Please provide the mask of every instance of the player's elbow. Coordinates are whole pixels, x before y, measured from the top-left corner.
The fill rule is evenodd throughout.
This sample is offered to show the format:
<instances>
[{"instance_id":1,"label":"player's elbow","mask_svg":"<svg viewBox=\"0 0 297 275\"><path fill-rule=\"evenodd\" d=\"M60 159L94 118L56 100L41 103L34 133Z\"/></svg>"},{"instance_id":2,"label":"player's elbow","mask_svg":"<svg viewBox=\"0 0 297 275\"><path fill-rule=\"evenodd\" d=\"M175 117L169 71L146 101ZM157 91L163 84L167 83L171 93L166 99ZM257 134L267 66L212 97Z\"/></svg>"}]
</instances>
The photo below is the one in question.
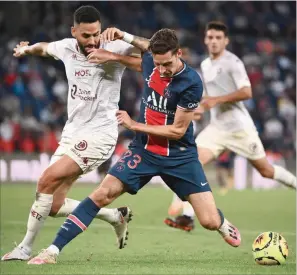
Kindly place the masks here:
<instances>
[{"instance_id":1,"label":"player's elbow","mask_svg":"<svg viewBox=\"0 0 297 275\"><path fill-rule=\"evenodd\" d=\"M186 129L182 128L175 128L177 127L173 128L172 135L171 139L178 140L180 139L185 135Z\"/></svg>"}]
</instances>

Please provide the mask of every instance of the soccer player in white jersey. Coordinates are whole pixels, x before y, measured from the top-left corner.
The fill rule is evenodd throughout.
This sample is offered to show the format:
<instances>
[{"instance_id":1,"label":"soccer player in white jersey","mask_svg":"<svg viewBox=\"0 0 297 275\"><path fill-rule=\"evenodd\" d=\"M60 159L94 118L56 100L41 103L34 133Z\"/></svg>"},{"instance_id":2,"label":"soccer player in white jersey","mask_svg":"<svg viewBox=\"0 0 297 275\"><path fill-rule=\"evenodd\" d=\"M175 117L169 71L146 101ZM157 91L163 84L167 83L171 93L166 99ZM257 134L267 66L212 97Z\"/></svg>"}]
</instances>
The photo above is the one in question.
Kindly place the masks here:
<instances>
[{"instance_id":1,"label":"soccer player in white jersey","mask_svg":"<svg viewBox=\"0 0 297 275\"><path fill-rule=\"evenodd\" d=\"M253 121L244 105L242 101L252 98L252 93L251 84L243 63L237 56L226 49L229 42L228 34L228 30L225 24L217 21L207 23L205 34L205 43L207 47L209 55L201 64L201 68L205 91L205 96L197 110L198 120L204 111L210 110L210 124L197 136L196 141L198 152L200 162L204 165L215 159L227 148L231 151L248 159L253 166L263 177L273 179L291 188L296 189L296 176L280 166L270 164L266 158L266 154ZM191 205L187 203L183 203L175 196L168 211L169 215L175 215L183 208L183 214L174 218L168 218L164 221L167 225L187 231L191 231L194 227L194 211Z\"/></svg>"},{"instance_id":2,"label":"soccer player in white jersey","mask_svg":"<svg viewBox=\"0 0 297 275\"><path fill-rule=\"evenodd\" d=\"M139 67L139 58L131 57L134 47L120 39L109 43L100 43L101 24L99 11L91 6L83 6L74 11L74 24L70 31L73 37L49 43L37 43L31 46L26 42L21 42L14 50L14 57L21 57L28 55L47 57L53 57L64 62L69 87L67 108L68 112L68 119L63 131L59 146L51 159L50 165L43 173L38 181L35 200L30 211L26 234L22 242L10 252L3 256L1 260L28 260L31 255L33 243L45 220L48 216L65 217L74 210L80 202L66 197L67 193L76 179L81 175L94 170L112 155L117 141L118 127L116 116L120 94L121 79L126 65L133 68L134 61ZM127 236L127 224L131 216L131 210L127 207L112 209L101 209L96 217L110 223L114 228L118 241L118 245L120 249L125 245L123 241ZM100 65L89 62L87 57L94 52L100 53L101 58L110 57L111 53L116 62L108 62Z\"/></svg>"}]
</instances>

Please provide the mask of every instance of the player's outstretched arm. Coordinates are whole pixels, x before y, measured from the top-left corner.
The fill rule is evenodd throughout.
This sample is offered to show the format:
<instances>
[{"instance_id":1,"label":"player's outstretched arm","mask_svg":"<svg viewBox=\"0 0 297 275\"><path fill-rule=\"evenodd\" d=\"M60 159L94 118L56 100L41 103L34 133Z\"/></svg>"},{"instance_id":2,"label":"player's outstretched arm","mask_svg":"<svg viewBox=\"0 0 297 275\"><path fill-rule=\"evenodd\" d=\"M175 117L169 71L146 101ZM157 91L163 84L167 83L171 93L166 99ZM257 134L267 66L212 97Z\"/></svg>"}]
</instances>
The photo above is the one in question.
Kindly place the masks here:
<instances>
[{"instance_id":1,"label":"player's outstretched arm","mask_svg":"<svg viewBox=\"0 0 297 275\"><path fill-rule=\"evenodd\" d=\"M122 55L107 51L103 49L94 49L87 57L89 62L92 63L99 64L103 64L110 61L118 62L131 69L135 71L141 72L142 70L141 64L142 62L141 58L140 58L129 56Z\"/></svg>"},{"instance_id":2,"label":"player's outstretched arm","mask_svg":"<svg viewBox=\"0 0 297 275\"><path fill-rule=\"evenodd\" d=\"M141 50L141 52L144 52L148 50L150 42L149 39L132 35L126 32L121 31L120 29L114 28L107 28L100 36L100 40L104 42L109 42L115 40L120 39L132 45Z\"/></svg>"},{"instance_id":3,"label":"player's outstretched arm","mask_svg":"<svg viewBox=\"0 0 297 275\"><path fill-rule=\"evenodd\" d=\"M213 97L204 97L201 102L201 105L206 109L210 109L219 104L227 103L231 103L246 100L252 98L252 92L251 87L245 86L238 90L229 94L221 96Z\"/></svg>"},{"instance_id":4,"label":"player's outstretched arm","mask_svg":"<svg viewBox=\"0 0 297 275\"><path fill-rule=\"evenodd\" d=\"M40 42L30 46L28 41L21 41L14 49L13 48L14 52L13 56L19 58L28 55L33 55L37 56L48 57L47 49L48 43L44 42Z\"/></svg>"},{"instance_id":5,"label":"player's outstretched arm","mask_svg":"<svg viewBox=\"0 0 297 275\"><path fill-rule=\"evenodd\" d=\"M177 140L182 138L186 132L194 116L194 111L184 110L177 108L173 125L149 125L137 122L133 120L129 116L126 111L118 111L116 115L117 115L118 123L123 126L130 130L158 136L165 137L169 139Z\"/></svg>"}]
</instances>

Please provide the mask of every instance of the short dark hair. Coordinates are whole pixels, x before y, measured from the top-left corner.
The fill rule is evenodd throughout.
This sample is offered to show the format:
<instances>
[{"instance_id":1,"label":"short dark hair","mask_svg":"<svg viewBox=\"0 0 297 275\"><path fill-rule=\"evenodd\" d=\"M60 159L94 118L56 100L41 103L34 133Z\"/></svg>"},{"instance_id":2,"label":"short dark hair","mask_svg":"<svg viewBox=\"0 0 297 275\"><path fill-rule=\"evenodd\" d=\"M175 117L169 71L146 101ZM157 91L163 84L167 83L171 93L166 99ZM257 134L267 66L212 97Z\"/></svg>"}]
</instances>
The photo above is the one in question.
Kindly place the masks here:
<instances>
[{"instance_id":1,"label":"short dark hair","mask_svg":"<svg viewBox=\"0 0 297 275\"><path fill-rule=\"evenodd\" d=\"M170 51L174 54L177 52L180 47L179 42L174 30L173 30L165 28L158 31L154 34L150 40L149 50L154 54L164 54Z\"/></svg>"},{"instance_id":2,"label":"short dark hair","mask_svg":"<svg viewBox=\"0 0 297 275\"><path fill-rule=\"evenodd\" d=\"M207 31L212 29L216 30L221 31L223 32L225 36L228 36L228 28L223 22L219 21L213 21L209 22L206 26L206 28L205 32L207 32Z\"/></svg>"},{"instance_id":3,"label":"short dark hair","mask_svg":"<svg viewBox=\"0 0 297 275\"><path fill-rule=\"evenodd\" d=\"M77 9L74 13L74 22L78 24L83 23L93 23L97 21L101 22L100 17L100 13L95 7L88 5L84 6L82 6Z\"/></svg>"}]
</instances>

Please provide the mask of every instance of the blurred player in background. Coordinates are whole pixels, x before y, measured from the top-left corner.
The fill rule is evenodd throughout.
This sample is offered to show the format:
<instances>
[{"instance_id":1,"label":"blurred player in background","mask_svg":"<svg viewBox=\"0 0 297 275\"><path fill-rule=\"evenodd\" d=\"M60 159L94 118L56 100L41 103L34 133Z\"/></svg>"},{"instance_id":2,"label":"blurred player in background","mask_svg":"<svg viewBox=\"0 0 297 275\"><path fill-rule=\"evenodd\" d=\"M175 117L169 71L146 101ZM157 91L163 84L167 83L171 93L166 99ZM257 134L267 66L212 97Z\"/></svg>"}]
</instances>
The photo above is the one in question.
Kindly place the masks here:
<instances>
[{"instance_id":1,"label":"blurred player in background","mask_svg":"<svg viewBox=\"0 0 297 275\"><path fill-rule=\"evenodd\" d=\"M133 46L121 40L114 41L110 43L100 43L101 24L99 11L91 6L82 6L74 12L74 24L70 31L73 37L50 43L41 42L30 46L28 42L21 42L14 50L14 56L18 58L28 55L47 57L53 57L64 62L69 88L67 108L68 112L68 119L64 128L59 146L51 159L50 165L43 173L38 182L35 202L30 211L27 227L27 232L22 242L13 250L2 257L2 261L11 260L26 260L30 258L34 241L45 220L48 216L65 217L77 207L79 201L67 198L66 195L72 185L79 176L97 168L112 155L117 141L118 127L116 116L120 94L121 79L126 65L139 64L138 58L126 56L132 54ZM127 223L131 214L130 208L124 207L116 209L101 209L96 217L108 222L113 225L118 239L119 248L123 248L122 241L127 231ZM99 65L90 63L87 58L97 48L101 56L113 54L114 58L120 57L119 63L112 62Z\"/></svg>"},{"instance_id":2,"label":"blurred player in background","mask_svg":"<svg viewBox=\"0 0 297 275\"><path fill-rule=\"evenodd\" d=\"M232 170L233 172L233 167L234 153L227 150L228 151L225 151L217 158L216 163L216 176L219 188L220 188L219 192L221 195L225 195L233 186L233 175Z\"/></svg>"},{"instance_id":3,"label":"blurred player in background","mask_svg":"<svg viewBox=\"0 0 297 275\"><path fill-rule=\"evenodd\" d=\"M225 24L221 22L214 21L207 24L205 34L205 42L210 56L201 63L201 67L202 75L205 87L205 96L201 102L201 107L199 107L199 114L210 109L211 119L210 124L197 136L196 141L198 147L199 159L202 165L204 165L215 159L227 148L231 151L248 159L253 166L263 177L273 179L290 188L296 189L296 177L290 172L278 165L271 165L266 158L265 151L253 121L244 105L242 101L252 98L252 94L251 85L243 63L238 57L226 49L229 42L228 34L228 30ZM164 220L167 225L189 231L189 228L193 229L193 222L194 212L191 206L187 203L182 205L177 199L174 199L168 213L176 212L179 207L183 206L183 216L178 216L176 219L168 218Z\"/></svg>"},{"instance_id":4,"label":"blurred player in background","mask_svg":"<svg viewBox=\"0 0 297 275\"><path fill-rule=\"evenodd\" d=\"M192 121L194 114L202 95L203 89L202 81L197 72L180 59L181 53L178 40L173 30L163 29L155 33L150 41L146 39L137 37L123 32L115 28L110 28L105 31L103 35L107 40L122 39L141 49L143 53L141 67L145 85L138 122L132 120L125 111L117 111L118 122L125 127L136 132L136 136L129 148L112 168L99 187L76 208L61 227L53 243L34 258L27 264L53 264L57 262L57 256L64 247L88 227L101 207L108 205L125 192L136 194L142 187L148 183L153 176L160 175L167 185L183 200L188 200L193 206L201 225L207 229L218 231L227 243L232 246L239 246L241 241L239 231L225 219L221 211L217 209L212 193L198 158L197 149L194 138Z\"/></svg>"}]
</instances>

